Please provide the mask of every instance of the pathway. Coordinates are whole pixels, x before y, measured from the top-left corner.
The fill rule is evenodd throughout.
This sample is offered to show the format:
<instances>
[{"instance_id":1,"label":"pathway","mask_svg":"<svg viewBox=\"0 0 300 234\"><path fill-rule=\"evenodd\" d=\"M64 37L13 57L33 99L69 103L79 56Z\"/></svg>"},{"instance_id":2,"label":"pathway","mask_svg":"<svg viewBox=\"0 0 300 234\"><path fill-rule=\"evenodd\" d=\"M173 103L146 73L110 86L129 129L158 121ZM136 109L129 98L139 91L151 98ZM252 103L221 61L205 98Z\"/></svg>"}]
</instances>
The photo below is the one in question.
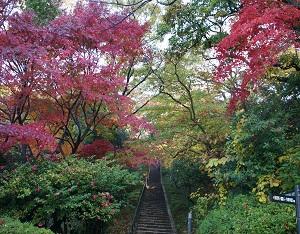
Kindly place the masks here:
<instances>
[{"instance_id":1,"label":"pathway","mask_svg":"<svg viewBox=\"0 0 300 234\"><path fill-rule=\"evenodd\" d=\"M171 220L168 212L167 205L163 190L161 183L160 170L158 166L152 166L150 169L148 184L143 195L140 206L140 210L137 219L136 234L174 234L176 233L172 227Z\"/></svg>"}]
</instances>

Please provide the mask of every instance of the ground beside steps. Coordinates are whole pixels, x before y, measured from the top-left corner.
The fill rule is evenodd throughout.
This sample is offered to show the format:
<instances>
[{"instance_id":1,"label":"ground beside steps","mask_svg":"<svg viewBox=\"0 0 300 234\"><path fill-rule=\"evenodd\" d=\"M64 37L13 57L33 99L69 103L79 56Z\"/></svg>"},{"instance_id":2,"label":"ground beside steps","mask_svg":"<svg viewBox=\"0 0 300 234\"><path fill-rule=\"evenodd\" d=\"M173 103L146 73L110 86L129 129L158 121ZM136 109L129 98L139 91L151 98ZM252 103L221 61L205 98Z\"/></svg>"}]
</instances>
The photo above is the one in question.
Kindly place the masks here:
<instances>
[{"instance_id":1,"label":"ground beside steps","mask_svg":"<svg viewBox=\"0 0 300 234\"><path fill-rule=\"evenodd\" d=\"M141 203L140 209L137 220L137 224L135 234L172 234L176 233L172 230L171 220L169 216L163 190L162 188L160 176L160 170L159 166L151 166L150 170L148 183L143 196Z\"/></svg>"}]
</instances>

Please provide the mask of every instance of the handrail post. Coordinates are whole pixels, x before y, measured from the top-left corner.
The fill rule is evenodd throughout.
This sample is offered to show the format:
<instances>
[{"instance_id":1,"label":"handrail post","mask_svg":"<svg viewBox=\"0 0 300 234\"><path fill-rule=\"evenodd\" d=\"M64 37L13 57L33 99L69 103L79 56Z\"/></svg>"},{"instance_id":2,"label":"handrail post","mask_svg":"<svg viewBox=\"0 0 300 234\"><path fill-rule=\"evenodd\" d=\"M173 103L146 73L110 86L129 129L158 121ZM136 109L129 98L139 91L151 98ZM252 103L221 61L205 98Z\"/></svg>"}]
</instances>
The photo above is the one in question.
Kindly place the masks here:
<instances>
[{"instance_id":1,"label":"handrail post","mask_svg":"<svg viewBox=\"0 0 300 234\"><path fill-rule=\"evenodd\" d=\"M187 221L188 227L187 226L188 229L188 234L192 234L192 212L191 210L188 214L188 223Z\"/></svg>"}]
</instances>

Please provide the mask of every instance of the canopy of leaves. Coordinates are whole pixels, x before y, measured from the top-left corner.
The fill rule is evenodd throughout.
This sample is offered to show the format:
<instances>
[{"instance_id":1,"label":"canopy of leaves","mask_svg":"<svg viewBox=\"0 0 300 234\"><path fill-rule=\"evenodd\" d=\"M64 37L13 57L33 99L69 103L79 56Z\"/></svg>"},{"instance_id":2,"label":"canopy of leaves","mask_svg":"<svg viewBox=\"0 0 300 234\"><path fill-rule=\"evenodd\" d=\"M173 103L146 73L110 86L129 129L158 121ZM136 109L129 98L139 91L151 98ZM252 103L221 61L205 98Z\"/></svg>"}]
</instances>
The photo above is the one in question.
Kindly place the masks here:
<instances>
[{"instance_id":1,"label":"canopy of leaves","mask_svg":"<svg viewBox=\"0 0 300 234\"><path fill-rule=\"evenodd\" d=\"M231 76L232 72L238 70L243 71L241 84L233 92L233 96L231 101L230 108L234 108L239 100L245 100L249 94L249 90L257 86L257 82L264 74L270 66L274 65L278 60L280 53L285 51L288 47L294 47L298 48L298 44L299 36L295 29L299 27L300 9L294 5L281 0L270 1L244 0L242 2L243 7L238 13L237 19L231 27L231 33L220 42L217 47L217 54L220 64L216 73L217 80L223 80Z\"/></svg>"},{"instance_id":2,"label":"canopy of leaves","mask_svg":"<svg viewBox=\"0 0 300 234\"><path fill-rule=\"evenodd\" d=\"M173 55L181 55L187 52L191 49L200 47L209 48L213 46L223 38L226 34L225 26L228 18L239 9L239 5L238 1L232 0L211 0L207 1L199 0L194 0L187 3L178 2L167 8L167 11L163 17L163 21L158 27L158 35L166 35L170 34L169 45L169 53Z\"/></svg>"},{"instance_id":3,"label":"canopy of leaves","mask_svg":"<svg viewBox=\"0 0 300 234\"><path fill-rule=\"evenodd\" d=\"M19 125L25 128L31 124L43 125L51 133L49 140L43 140L43 144L52 141L51 137L57 138L59 147L57 150L62 151L61 145L67 143L71 149L71 152L75 153L85 138L93 132L98 125L126 127L130 125L133 130L137 131L142 128L150 128L149 124L132 114L133 104L131 99L119 93L124 84L124 76L120 73L128 64L132 57L143 54L142 38L147 29L147 25L141 25L137 21L124 17L124 13L113 13L101 4L90 3L86 5L77 5L73 12L63 14L53 20L46 26L36 24L33 15L27 11L13 14L8 18L7 25L0 33L1 78L0 85L2 91L0 101L0 110L1 124L3 129L1 134L3 149L10 145L11 132L15 125ZM35 134L25 134L26 130L15 142L26 145L35 140Z\"/></svg>"},{"instance_id":4,"label":"canopy of leaves","mask_svg":"<svg viewBox=\"0 0 300 234\"><path fill-rule=\"evenodd\" d=\"M195 70L195 64L191 58L182 59L175 62L171 61L167 62L158 77L158 83L161 95L153 99L143 111L147 117L156 127L159 133L158 135L149 140L151 151L165 159L165 162L169 167L174 159L179 159L188 158L192 160L200 160L202 169L209 159L214 158L221 158L223 155L223 145L228 132L227 118L225 114L226 110L226 104L219 95L220 91L216 86L206 83L205 79L213 81L209 73L199 76Z\"/></svg>"}]
</instances>

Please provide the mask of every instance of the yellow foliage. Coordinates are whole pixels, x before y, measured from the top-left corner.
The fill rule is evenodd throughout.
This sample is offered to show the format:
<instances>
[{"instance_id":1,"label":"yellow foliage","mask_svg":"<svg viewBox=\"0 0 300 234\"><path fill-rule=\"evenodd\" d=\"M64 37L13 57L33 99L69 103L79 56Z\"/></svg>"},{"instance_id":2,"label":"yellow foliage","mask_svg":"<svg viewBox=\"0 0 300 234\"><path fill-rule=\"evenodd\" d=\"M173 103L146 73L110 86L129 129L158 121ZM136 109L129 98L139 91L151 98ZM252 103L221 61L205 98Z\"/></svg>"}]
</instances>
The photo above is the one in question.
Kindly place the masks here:
<instances>
[{"instance_id":1,"label":"yellow foliage","mask_svg":"<svg viewBox=\"0 0 300 234\"><path fill-rule=\"evenodd\" d=\"M228 191L227 190L223 184L219 185L218 187L219 203L221 205L225 205L227 198Z\"/></svg>"},{"instance_id":2,"label":"yellow foliage","mask_svg":"<svg viewBox=\"0 0 300 234\"><path fill-rule=\"evenodd\" d=\"M267 193L269 189L275 187L279 187L281 182L280 180L276 179L274 175L265 175L261 177L260 177L257 183L257 186L251 191L255 192L258 199L261 203L265 203L268 201L268 197Z\"/></svg>"},{"instance_id":3,"label":"yellow foliage","mask_svg":"<svg viewBox=\"0 0 300 234\"><path fill-rule=\"evenodd\" d=\"M217 158L211 158L206 165L206 169L207 167L208 169L214 167L216 167L220 165L224 165L227 161L228 163L228 159L227 157L223 157L219 159Z\"/></svg>"}]
</instances>

